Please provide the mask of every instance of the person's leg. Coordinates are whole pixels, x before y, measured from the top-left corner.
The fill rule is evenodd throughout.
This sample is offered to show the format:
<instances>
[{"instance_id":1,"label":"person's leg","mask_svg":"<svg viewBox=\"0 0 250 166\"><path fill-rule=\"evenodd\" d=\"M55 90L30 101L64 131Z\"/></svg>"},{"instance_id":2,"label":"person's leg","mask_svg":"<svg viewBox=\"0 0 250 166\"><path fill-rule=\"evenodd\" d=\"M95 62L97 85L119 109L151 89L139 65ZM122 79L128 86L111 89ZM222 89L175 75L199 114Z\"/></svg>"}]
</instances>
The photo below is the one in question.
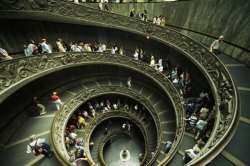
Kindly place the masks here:
<instances>
[{"instance_id":1,"label":"person's leg","mask_svg":"<svg viewBox=\"0 0 250 166\"><path fill-rule=\"evenodd\" d=\"M47 154L47 156L46 154L44 155L49 157L53 154L52 153L50 147L50 145L46 143L43 143L42 147L46 150Z\"/></svg>"},{"instance_id":2,"label":"person's leg","mask_svg":"<svg viewBox=\"0 0 250 166\"><path fill-rule=\"evenodd\" d=\"M200 133L199 129L195 138L197 140L199 137Z\"/></svg>"},{"instance_id":3,"label":"person's leg","mask_svg":"<svg viewBox=\"0 0 250 166\"><path fill-rule=\"evenodd\" d=\"M58 111L60 109L60 105L55 101L55 104Z\"/></svg>"},{"instance_id":4,"label":"person's leg","mask_svg":"<svg viewBox=\"0 0 250 166\"><path fill-rule=\"evenodd\" d=\"M185 153L183 158L183 162L186 164L193 159L186 153Z\"/></svg>"},{"instance_id":5,"label":"person's leg","mask_svg":"<svg viewBox=\"0 0 250 166\"><path fill-rule=\"evenodd\" d=\"M46 113L45 108L46 107L41 104L37 104L37 105L40 109L40 115L43 114L45 114Z\"/></svg>"},{"instance_id":6,"label":"person's leg","mask_svg":"<svg viewBox=\"0 0 250 166\"><path fill-rule=\"evenodd\" d=\"M61 100L59 99L55 102L57 103L59 108L58 107L58 111L62 106L63 104Z\"/></svg>"},{"instance_id":7,"label":"person's leg","mask_svg":"<svg viewBox=\"0 0 250 166\"><path fill-rule=\"evenodd\" d=\"M62 105L62 103L60 99L59 99L55 101L54 101L56 105L57 110L59 110Z\"/></svg>"}]
</instances>

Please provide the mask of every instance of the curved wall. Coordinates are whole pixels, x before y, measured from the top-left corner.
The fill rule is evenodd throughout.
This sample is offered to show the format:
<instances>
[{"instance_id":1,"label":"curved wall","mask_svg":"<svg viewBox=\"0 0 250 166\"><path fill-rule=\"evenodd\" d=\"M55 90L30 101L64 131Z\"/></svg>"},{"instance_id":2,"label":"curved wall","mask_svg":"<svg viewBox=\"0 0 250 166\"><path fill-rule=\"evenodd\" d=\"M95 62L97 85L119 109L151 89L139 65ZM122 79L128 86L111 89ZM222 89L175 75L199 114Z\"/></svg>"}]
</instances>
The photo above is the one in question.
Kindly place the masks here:
<instances>
[{"instance_id":1,"label":"curved wall","mask_svg":"<svg viewBox=\"0 0 250 166\"><path fill-rule=\"evenodd\" d=\"M166 23L178 27L187 29L187 31L182 29L182 33L186 34L192 38L197 40L205 45L210 45L214 39L223 34L225 37L225 41L232 43L239 46L243 48L243 49L235 47L226 43L222 49L225 53L242 62L250 66L250 32L250 21L249 12L250 4L248 0L237 0L239 1L231 0L193 0L191 1L168 2L162 3L128 3L118 4L114 3L109 5L109 9L113 9L114 13L120 14L128 16L132 8L142 11L145 9L148 11L148 16L149 20L153 20L153 16L161 14L166 17ZM96 8L97 4L93 4L83 3L83 5L90 6ZM204 34L214 37L214 38L204 36Z\"/></svg>"},{"instance_id":2,"label":"curved wall","mask_svg":"<svg viewBox=\"0 0 250 166\"><path fill-rule=\"evenodd\" d=\"M203 48L201 51L202 51L202 53L198 53L200 59L200 55L207 55L207 54L212 58L207 62L214 62L215 60L216 64L214 65L212 65L208 64L208 66L203 63L207 61L202 62L202 66L203 66L210 71L208 72L215 72L213 73L218 74L214 76L213 74L212 78L216 78L214 77L216 76L220 77L219 72L220 73L222 73L223 79L222 81L227 81L227 79L230 80L229 84L230 87L230 82L231 84L232 82L233 88L234 91L235 87L233 83L233 81L231 81L231 77L229 75L229 78L225 78L225 74L224 76L225 71L224 71L220 68L224 66L218 61L216 61L216 58L214 59L213 55L208 52L208 50L204 49L203 46L199 45L194 45ZM220 94L218 95L223 98L221 98L222 100L220 101L223 101L227 96L222 95L224 94ZM216 84L216 88L217 87L221 87L223 88L224 84L218 84L220 85ZM192 51L194 50L192 48L189 53L191 54L189 55L193 55ZM238 99L234 92L233 96L234 94L236 99L236 104ZM179 49L181 50L185 50L186 47L183 48L185 49L181 48ZM218 83L221 81L214 81L215 83ZM191 45L194 43L192 42L197 43L194 41L192 41ZM215 97L217 93L214 91ZM185 39L183 40L187 39L185 37L181 39ZM226 72L226 76L228 76L227 71ZM171 45L171 43L169 40L170 44L169 43L167 44ZM210 83L214 86L215 86L213 83ZM231 87L228 88L230 88L229 90L232 90ZM189 48L188 45L187 43L187 48ZM212 69L209 67L215 68L211 70ZM214 73L218 71L219 73ZM161 28L159 27L159 29L163 29ZM166 33L162 34L165 35L165 34ZM231 119L230 116L229 119ZM236 108L237 110L237 105ZM167 35L166 37L168 37ZM218 69L219 67L219 71ZM212 75L211 73L210 75ZM229 97L231 97L230 95ZM227 120L226 122L228 122ZM108 16L108 13L107 14ZM212 82L211 80L210 81ZM226 90L227 92L227 89ZM223 120L222 121L223 123Z\"/></svg>"}]
</instances>

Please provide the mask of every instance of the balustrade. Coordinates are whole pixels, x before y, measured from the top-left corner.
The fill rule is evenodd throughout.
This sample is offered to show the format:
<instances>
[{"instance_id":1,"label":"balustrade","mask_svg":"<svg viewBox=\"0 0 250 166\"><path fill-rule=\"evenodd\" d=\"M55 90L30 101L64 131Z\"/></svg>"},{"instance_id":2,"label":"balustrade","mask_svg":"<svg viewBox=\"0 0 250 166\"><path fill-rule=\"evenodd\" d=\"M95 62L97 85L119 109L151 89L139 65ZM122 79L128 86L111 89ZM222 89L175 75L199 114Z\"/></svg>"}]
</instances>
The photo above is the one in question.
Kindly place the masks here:
<instances>
[{"instance_id":1,"label":"balustrade","mask_svg":"<svg viewBox=\"0 0 250 166\"><path fill-rule=\"evenodd\" d=\"M4 0L0 2L1 9L0 14L0 18L12 18L54 20L72 23L94 25L102 27L114 28L139 34L149 36L153 39L161 42L179 51L198 67L207 79L212 90L215 101L215 108L217 116L214 129L208 142L198 156L189 164L205 165L220 152L232 137L237 127L239 116L239 99L235 85L229 73L223 64L206 48L198 42L190 38L171 29L162 27L127 17L82 6L62 1L42 1L34 0L12 1ZM66 66L76 65L82 63L93 63L94 61L100 63L112 63L117 65L121 65L139 70L156 82L161 86L169 97L174 106L177 119L176 141L178 142L182 139L184 130L184 123L181 119L183 118L183 112L182 101L179 95L166 78L162 76L147 65L128 58L113 56L102 56L101 53L96 56L91 57L88 53L84 53L85 56L80 56L76 54L52 56L45 56L19 59L8 62L2 62L0 69L1 70L0 101L1 102L8 97L7 92L13 92L19 88L30 80L40 76L51 70L59 70ZM166 164L173 156L167 156L165 160L160 165ZM57 116L55 120L67 120L67 118Z\"/></svg>"}]
</instances>

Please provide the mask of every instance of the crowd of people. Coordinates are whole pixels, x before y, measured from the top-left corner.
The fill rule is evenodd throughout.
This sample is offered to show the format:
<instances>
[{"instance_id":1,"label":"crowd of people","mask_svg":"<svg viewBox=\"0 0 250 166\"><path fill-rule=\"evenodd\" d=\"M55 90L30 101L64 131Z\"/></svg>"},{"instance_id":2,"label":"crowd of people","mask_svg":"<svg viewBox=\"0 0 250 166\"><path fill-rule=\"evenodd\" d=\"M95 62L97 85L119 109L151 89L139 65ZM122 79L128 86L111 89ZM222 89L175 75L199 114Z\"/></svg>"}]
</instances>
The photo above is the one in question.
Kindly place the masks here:
<instances>
[{"instance_id":1,"label":"crowd of people","mask_svg":"<svg viewBox=\"0 0 250 166\"><path fill-rule=\"evenodd\" d=\"M196 151L187 150L185 154L185 162L186 162L197 154L199 150L197 149L202 147L206 142L212 129L214 118L215 120L215 113L212 111L210 103L211 99L209 98L207 93L201 94L199 98L194 102L186 102L186 113L187 117L185 119L187 122L188 130L196 132L196 136L197 142ZM163 74L175 85L181 87L180 91L187 100L191 95L192 90L191 81L191 75L188 70L184 71L182 66L178 62L174 65L170 64L168 58L163 59L152 54L149 55L146 51L141 48L136 47L133 55L131 55L135 60L139 60L148 63L150 67L151 67ZM120 103L118 102L111 105L108 99L107 101L101 101L100 103L94 102L94 104L89 103L89 109L72 116L69 122L75 122L73 126L72 124L67 128L66 133L65 141L68 148L70 144L77 144L80 150L81 150L82 156L78 158L85 158L84 150L81 146L81 140L77 139L76 128L84 128L86 125L86 121L90 116L94 118L96 116L96 112L103 112L107 111L111 109L115 109L120 107ZM97 42L92 43L76 42L71 42L69 45L60 38L56 42L56 50L60 52L68 52L66 51L77 52L85 51L92 52L90 51L99 52L108 52L112 55L114 54L127 55L125 50L121 47L114 44L108 49L105 44ZM29 44L24 46L24 51L26 56L32 56L38 54L48 53L52 53L52 48L50 43L48 43L46 39L41 39L42 42L35 45L33 40L29 40ZM51 99L55 104L57 111L62 107L62 103L59 96L58 97L57 92L52 92ZM32 100L32 105L37 107L40 111L40 115L46 114L45 108L39 101L36 96ZM127 88L131 88L132 84L132 79L133 78L129 77L126 83ZM213 42L212 51L213 51L215 45L222 41L223 37L220 37L217 41ZM1 49L0 51L4 53L5 57L9 57L5 50ZM167 145L166 149L169 149L169 144ZM127 127L126 123L122 128ZM186 159L188 155L191 158Z\"/></svg>"},{"instance_id":2,"label":"crowd of people","mask_svg":"<svg viewBox=\"0 0 250 166\"><path fill-rule=\"evenodd\" d=\"M111 110L127 110L132 109L136 112L144 112L144 116L143 120L145 123L148 121L148 117L144 107L139 104L131 102L126 99L122 100L121 102L119 98L109 98L103 99L106 97L104 97L97 99L92 99L94 100L88 102L77 109L71 116L67 124L67 126L65 130L65 145L67 149L72 161L79 160L80 162L79 158L86 158L83 160L87 160L86 155L86 151L84 147L85 140L84 140L78 136L77 131L78 130L84 129L88 123L86 122L90 119L94 119L97 115L97 114L101 114ZM123 121L125 122L121 122L121 130L129 133L131 132L132 124L127 121ZM110 133L111 129L111 127L113 124L111 120L107 120L106 125L107 126L103 126L104 130L103 133L104 135ZM88 145L90 150L92 150L95 145L94 141L90 141Z\"/></svg>"},{"instance_id":3,"label":"crowd of people","mask_svg":"<svg viewBox=\"0 0 250 166\"><path fill-rule=\"evenodd\" d=\"M183 160L185 164L189 162L194 158L196 157L208 140L214 124L216 116L214 108L214 105L211 98L210 98L208 93L201 92L198 98L195 98L191 100L187 99L186 104L185 102L186 114L186 118L183 119L186 121L186 130L192 133L197 135L195 137L196 142L195 146L191 149L185 150L185 154Z\"/></svg>"},{"instance_id":4,"label":"crowd of people","mask_svg":"<svg viewBox=\"0 0 250 166\"><path fill-rule=\"evenodd\" d=\"M188 100L191 95L191 77L189 71L181 69L179 63L173 66L172 67L167 58L166 59L158 58L152 54L150 55L149 66L150 66L166 76L174 85L181 85L181 92L187 100L185 104L186 112L186 117L183 119L186 121L187 131L197 134L195 135L196 144L190 149L185 150L183 160L185 164L189 162L196 157L208 140L214 124L215 118L215 111L213 108L213 103L208 93L201 93L200 96L193 101ZM77 165L84 160L88 160L85 152L83 139L77 137L76 129L83 129L87 124L86 120L91 117L95 118L97 112L101 113L113 109L119 109L120 107L129 108L127 104L122 105L119 99L112 104L109 100L97 102L98 101L90 102L88 104L88 109L82 111L78 110L77 113L72 114L72 115L65 130L65 146L67 147L72 164ZM56 51L61 52L65 52L69 51L74 52L109 52L113 54L127 55L123 47L118 48L115 44L108 49L104 43L94 42L93 44L81 41L67 44L63 39L59 38L56 42ZM36 44L35 44L34 40L30 39L27 44L23 45L24 49L24 53L26 56L30 56L47 53L52 53L53 51L52 45L44 38ZM39 138L35 135L30 135L30 143L27 147L27 153L39 153L49 157L53 156L49 144L45 143L45 139ZM148 14L147 10L140 11L133 8L128 16L148 22ZM221 54L221 47L224 37L221 36L211 44L209 50L216 55ZM146 53L142 48L136 48L133 56L135 60L140 60L144 62L148 61ZM32 100L32 105L38 108L40 115L46 114L46 107L41 103L35 95ZM52 93L51 99L55 104L58 111L63 105L56 91ZM159 25L165 27L166 23L165 17L161 15L153 17L153 24ZM101 10L112 12L108 7L108 1L99 1L97 8ZM14 59L2 48L0 48L0 60L9 60ZM121 129L130 131L132 125L126 122L122 124ZM165 152L168 153L172 146L172 142L167 141L165 149ZM126 84L128 88L131 88L131 77L129 77ZM94 147L95 143L90 141L89 146L91 150ZM133 109L138 110L138 105L135 105ZM108 132L108 128L106 126L104 134ZM79 4L79 0L74 0L74 3ZM141 153L139 158L143 158ZM38 150L42 147L42 151Z\"/></svg>"},{"instance_id":5,"label":"crowd of people","mask_svg":"<svg viewBox=\"0 0 250 166\"><path fill-rule=\"evenodd\" d=\"M210 135L215 119L215 113L212 107L210 96L206 93L201 93L197 100L191 102L187 100L185 105L187 117L183 119L187 122L187 130L196 134L195 138L197 142L193 149L189 149L185 151L184 162L186 163L196 156L207 141ZM180 91L184 96L187 99L191 96L192 89L191 82L191 76L188 70L183 70L178 62L172 66L167 58L163 59L152 54L147 54L146 51L141 48L136 47L134 54L131 56L136 60L140 60L149 64L150 66L166 76L173 84L181 87ZM75 118L75 125L71 125L67 128L65 140L67 148L71 143L77 144L82 154L84 150L81 146L82 140L77 139L77 135L75 132L76 128L84 128L86 125L86 121L90 116L94 118L96 115L96 111L104 112L110 109L114 109L119 108L120 104L118 103L111 105L108 100L99 103L89 104L89 110L81 112L76 116L72 115L71 120ZM95 42L93 43L82 42L82 41L69 43L68 45L63 39L59 38L56 42L56 51L61 52L65 52L69 51L74 52L110 52L110 54L114 54L127 55L123 47L119 47L115 44L108 49L104 43ZM44 38L36 45L33 39L29 40L28 44L24 44L24 52L26 56L30 56L47 53L52 53L52 45ZM220 53L220 48L224 37L221 36L211 44L210 51L216 55ZM46 114L46 110L35 95L32 100L32 105L38 108L41 116L42 115ZM56 92L53 92L51 99L54 103L58 111L62 106L62 102ZM13 59L4 49L0 48L0 52L1 60L9 60ZM131 88L131 77L129 77L126 84L128 88ZM154 23L159 24L157 20L163 20L162 16L154 18ZM85 159L84 154L78 158L78 162ZM169 151L170 144L166 144L166 152ZM145 20L147 18L145 10L142 18ZM136 14L133 14L134 10L130 14L131 17L136 17ZM121 128L126 128L128 124L124 124ZM90 146L94 146L94 142L91 142ZM29 149L33 149L30 145Z\"/></svg>"},{"instance_id":6,"label":"crowd of people","mask_svg":"<svg viewBox=\"0 0 250 166\"><path fill-rule=\"evenodd\" d=\"M90 43L81 41L81 40L76 42L74 41L70 42L69 44L62 39L60 38L58 38L56 42L55 41L56 46L53 50L52 45L53 44L49 43L45 38L40 41L36 45L34 41L35 40L30 39L28 43L29 44L24 44L24 52L26 56L30 56L35 55L47 53L52 53L53 51L58 52L108 52L106 53L110 52L111 54L115 54L126 55L126 53L122 46L118 48L119 47L115 44L114 44L108 48L107 47L104 43L97 42Z\"/></svg>"}]
</instances>

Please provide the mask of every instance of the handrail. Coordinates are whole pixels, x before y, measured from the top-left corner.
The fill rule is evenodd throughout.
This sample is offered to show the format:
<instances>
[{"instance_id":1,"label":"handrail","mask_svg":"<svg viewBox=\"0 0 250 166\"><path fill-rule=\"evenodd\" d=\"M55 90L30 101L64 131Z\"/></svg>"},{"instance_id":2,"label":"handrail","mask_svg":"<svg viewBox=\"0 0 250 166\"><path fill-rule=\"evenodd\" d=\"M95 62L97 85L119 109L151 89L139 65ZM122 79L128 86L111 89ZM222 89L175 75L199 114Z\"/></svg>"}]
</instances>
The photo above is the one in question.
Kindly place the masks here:
<instances>
[{"instance_id":1,"label":"handrail","mask_svg":"<svg viewBox=\"0 0 250 166\"><path fill-rule=\"evenodd\" d=\"M131 136L127 132L119 130L114 130L116 131L113 131L109 133L101 140L101 144L99 146L99 157L102 163L102 165L105 165L103 166L107 165L104 159L103 155L103 151L104 147L107 142L108 141L113 137L119 137L124 136L122 137L127 137L131 138Z\"/></svg>"},{"instance_id":2,"label":"handrail","mask_svg":"<svg viewBox=\"0 0 250 166\"><path fill-rule=\"evenodd\" d=\"M214 37L216 36L209 35L209 34L194 30L190 29L177 26L170 24L168 24L168 26L178 29L179 29L191 32L204 36L214 39L218 39L218 36ZM226 40L223 40L223 42L229 44L227 45L231 45L242 50L247 51L245 52L250 52L250 50L239 45L238 45Z\"/></svg>"},{"instance_id":3,"label":"handrail","mask_svg":"<svg viewBox=\"0 0 250 166\"><path fill-rule=\"evenodd\" d=\"M101 86L99 87L91 88L83 91L70 98L65 104L60 111L57 112L53 121L53 126L51 129L52 140L55 152L64 159L63 163L67 162L70 156L66 155L67 151L64 145L64 132L67 122L69 119L71 114L81 105L85 102L89 100L98 96L112 94L116 94L121 95L128 96L139 102L148 110L152 117L156 126L157 132L156 130L158 140L162 140L161 139L161 132L160 121L158 116L155 110L149 102L141 95L137 93L132 90L125 87L113 86ZM86 128L85 133L85 141L89 143L90 136L95 126L100 123L103 119L111 117L112 115L101 114L95 118L90 122ZM136 117L131 116L123 110L127 116L135 121L138 121ZM89 160L92 165L94 162L89 154L87 149L87 155ZM113 116L119 116L119 111L113 111L115 112L109 111L115 115ZM160 150L160 143L161 142L157 141L156 148ZM145 140L147 143L147 136Z\"/></svg>"},{"instance_id":4,"label":"handrail","mask_svg":"<svg viewBox=\"0 0 250 166\"><path fill-rule=\"evenodd\" d=\"M35 0L27 1L15 2L3 0L0 5L4 6L4 11L1 11L0 17L5 18L11 18L16 17L18 18L51 20L58 19L58 21L81 24L85 24L111 28L119 29L143 35L147 35L154 39L178 50L199 68L207 79L212 89L213 96L215 100L215 108L217 116L215 123L215 127L208 142L196 159L193 160L192 163L201 163L205 165L223 149L232 137L237 127L239 116L239 98L235 84L228 71L221 61L216 57L204 46L200 43L178 32L166 27L162 27L146 22L120 15L89 8L79 5L68 3L64 1L57 2L53 1L48 1L41 3ZM178 104L174 106L177 116L183 117L182 107L180 97L172 93L171 102ZM177 135L181 136L177 138L183 138L183 127L177 129ZM166 160L159 165L165 165L174 155L167 156ZM161 86L169 86L166 79L162 78L163 82ZM183 126L184 122L177 119L177 126ZM9 12L16 13L23 13L20 15L10 15ZM141 66L140 69L142 69L146 66ZM46 11L46 15L42 14ZM173 101L177 98L177 102Z\"/></svg>"},{"instance_id":5,"label":"handrail","mask_svg":"<svg viewBox=\"0 0 250 166\"><path fill-rule=\"evenodd\" d=\"M117 55L110 56L110 54L103 53L86 52L82 53L59 53L47 55L38 56L21 58L14 60L2 62L2 68L3 70L1 79L4 80L1 82L8 82L8 86L1 86L4 87L0 91L1 102L15 91L31 81L44 75L63 69L68 68L79 65L85 65L104 64L109 65L109 64L121 66L132 69L132 70L148 77L160 87L164 93L166 93L171 102L175 112L177 118L176 121L177 130L176 141L176 147L178 147L183 137L184 131L184 122L182 122L183 114L184 113L182 105L182 101L178 93L175 88L170 82L167 78L153 68L146 64L140 61L136 61L133 59L128 57ZM157 144L160 146L161 136ZM160 124L158 128L160 131ZM158 116L156 113L154 116ZM158 150L156 154L160 151Z\"/></svg>"},{"instance_id":6,"label":"handrail","mask_svg":"<svg viewBox=\"0 0 250 166\"><path fill-rule=\"evenodd\" d=\"M145 140L144 145L146 147L148 143L148 135L143 124L138 118L134 117L131 113L120 110L117 110L113 111L109 111L103 114L101 114L99 118L100 122L99 121L95 119L96 123L99 124L104 120L106 120L112 118L118 118L116 117L124 118L128 119L133 120L134 123L139 127L143 134L144 140ZM99 154L101 161L103 165L107 165L106 164L101 153L102 153L102 149L100 152L100 144L99 147ZM91 132L90 130L89 132L92 133L96 125L95 123ZM90 136L88 136L87 140L89 140ZM146 148L145 151L146 153ZM89 135L91 135L90 133ZM145 162L144 160L143 162Z\"/></svg>"}]
</instances>

